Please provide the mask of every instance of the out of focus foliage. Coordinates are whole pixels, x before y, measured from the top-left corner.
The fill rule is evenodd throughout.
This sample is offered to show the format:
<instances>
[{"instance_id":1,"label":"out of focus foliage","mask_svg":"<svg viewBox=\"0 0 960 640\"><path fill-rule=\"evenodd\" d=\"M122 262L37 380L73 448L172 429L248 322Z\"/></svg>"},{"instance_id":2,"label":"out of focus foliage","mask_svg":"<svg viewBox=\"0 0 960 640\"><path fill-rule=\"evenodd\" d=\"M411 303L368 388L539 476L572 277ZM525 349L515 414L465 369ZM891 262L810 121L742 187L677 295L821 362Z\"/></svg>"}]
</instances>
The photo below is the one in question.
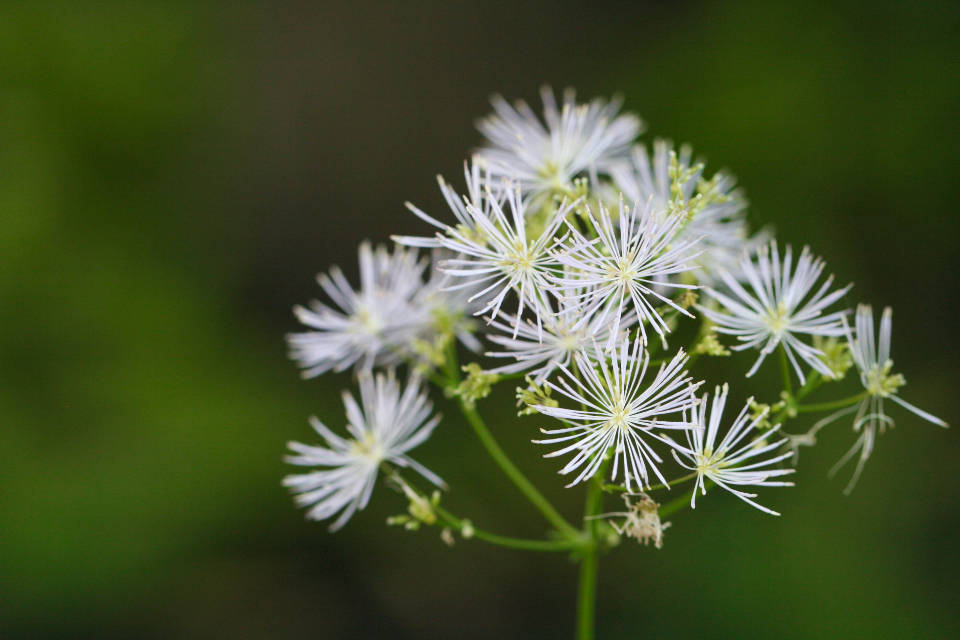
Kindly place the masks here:
<instances>
[{"instance_id":1,"label":"out of focus foliage","mask_svg":"<svg viewBox=\"0 0 960 640\"><path fill-rule=\"evenodd\" d=\"M765 3L683 3L678 6L476 3L354 6L346 2L289 4L117 3L7 3L0 10L0 582L0 635L7 637L365 637L384 630L392 637L549 637L566 635L572 616L573 567L462 542L452 551L428 535L386 529L384 519L404 506L386 490L339 535L302 520L279 485L285 440L307 438L309 413L339 425L338 390L349 378L302 382L284 356L282 333L293 328L289 307L318 293L310 277L334 262L351 263L357 241L420 229L399 203L407 198L439 212L433 173L452 177L476 138L468 129L492 91L533 98L539 82L576 86L584 96L621 92L657 134L692 142L714 167L731 168L748 192L754 224L772 224L783 241L813 245L842 280L856 281L854 299L895 307L894 357L908 378L910 399L954 424L958 353L952 299L958 287L955 117L960 107L960 14L955 3L878 3L783 8ZM902 413L897 429L883 437L853 497L823 476L853 437L839 424L801 465L798 487L781 496L778 520L729 506L691 524L678 514L661 550L621 549L601 564L601 637L948 637L960 635L955 532L960 525L960 491L951 471L960 452L954 431L941 432ZM424 461L451 482L450 504L483 504L470 518L493 529L537 534L537 521L515 518L509 486L489 482L485 459L461 454L473 436L452 416L424 448ZM549 494L578 509L580 493L567 492L528 442L537 425L503 412L497 431ZM697 501L707 511L724 495Z\"/></svg>"}]
</instances>

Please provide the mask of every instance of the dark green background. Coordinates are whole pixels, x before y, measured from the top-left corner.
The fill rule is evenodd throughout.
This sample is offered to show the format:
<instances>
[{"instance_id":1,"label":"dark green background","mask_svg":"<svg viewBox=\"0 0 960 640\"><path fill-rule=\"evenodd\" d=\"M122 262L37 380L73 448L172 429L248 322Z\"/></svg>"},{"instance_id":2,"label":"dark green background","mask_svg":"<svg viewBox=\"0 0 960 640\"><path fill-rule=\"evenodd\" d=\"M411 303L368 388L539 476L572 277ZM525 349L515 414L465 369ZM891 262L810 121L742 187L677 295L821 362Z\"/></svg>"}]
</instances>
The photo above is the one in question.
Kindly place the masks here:
<instances>
[{"instance_id":1,"label":"dark green background","mask_svg":"<svg viewBox=\"0 0 960 640\"><path fill-rule=\"evenodd\" d=\"M471 122L486 112L489 93L534 98L540 83L578 87L582 96L622 94L656 134L693 142L714 168L729 167L746 188L755 225L774 225L781 240L814 246L843 281L856 281L854 298L895 307L894 358L909 381L904 397L957 424L957 115L960 104L960 14L956 3L819 3L786 8L764 3L464 3L3 3L0 16L0 629L2 637L500 638L567 637L572 626L575 568L561 556L527 555L466 542L446 549L433 531L411 534L382 525L402 504L385 490L338 535L303 520L280 485L284 442L312 436L305 418L313 412L338 425L344 376L300 382L281 337L296 326L289 309L319 293L311 277L334 262L353 267L357 242L424 229L400 204L407 199L439 212L434 173L456 178L463 157L479 141ZM835 426L803 460L796 488L764 494L785 515L773 519L719 493L677 517L661 551L625 544L601 562L598 616L601 638L939 638L959 636L957 435L898 412L898 428L882 438L856 492L849 498L824 473L853 440L847 426ZM494 530L537 536L542 528L475 445L466 428L445 405L449 417L417 457L452 483L447 505ZM519 461L572 518L579 512L581 493L561 490L555 462L540 460L529 422L514 424L502 410L494 426Z\"/></svg>"}]
</instances>

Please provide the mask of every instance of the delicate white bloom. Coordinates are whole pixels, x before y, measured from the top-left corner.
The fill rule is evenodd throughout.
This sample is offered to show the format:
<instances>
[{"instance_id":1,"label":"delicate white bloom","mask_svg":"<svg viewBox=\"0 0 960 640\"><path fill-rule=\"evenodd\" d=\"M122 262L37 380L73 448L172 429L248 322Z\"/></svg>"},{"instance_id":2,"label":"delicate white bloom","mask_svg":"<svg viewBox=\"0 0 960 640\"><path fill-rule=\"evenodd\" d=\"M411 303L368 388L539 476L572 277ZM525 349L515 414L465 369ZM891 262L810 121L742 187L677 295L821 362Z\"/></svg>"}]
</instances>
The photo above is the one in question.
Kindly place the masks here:
<instances>
[{"instance_id":1,"label":"delicate white bloom","mask_svg":"<svg viewBox=\"0 0 960 640\"><path fill-rule=\"evenodd\" d=\"M773 442L767 441L781 426L777 425L752 440L748 437L768 413L767 409L754 416L749 415L751 399L747 401L730 428L717 445L717 439L729 388L725 385L715 390L712 404L709 408L709 395L705 394L695 411L697 428L686 432L687 448L676 443L673 454L680 465L698 474L691 498L691 507L695 508L697 490L706 495L706 479L758 509L773 515L780 514L751 500L757 495L733 488L737 486L793 486L792 482L769 480L793 473L794 469L770 468L779 462L792 456L792 452L767 456L788 442L786 438Z\"/></svg>"},{"instance_id":2,"label":"delicate white bloom","mask_svg":"<svg viewBox=\"0 0 960 640\"><path fill-rule=\"evenodd\" d=\"M720 271L721 279L730 291L730 295L708 287L705 291L723 306L722 311L699 305L698 309L715 324L717 332L736 336L741 343L731 348L738 351L753 348L760 348L760 355L746 375L752 376L768 354L781 344L801 381L806 380L796 356L827 377L833 375L821 358L823 352L799 340L798 335L838 336L843 334L841 321L847 311L824 313L827 308L843 296L852 285L828 293L833 281L832 275L811 295L824 267L823 260L811 255L808 248L804 246L794 270L791 247L787 247L782 264L775 240L756 251L756 262L744 254L740 265L747 286L742 285L728 272Z\"/></svg>"},{"instance_id":3,"label":"delicate white bloom","mask_svg":"<svg viewBox=\"0 0 960 640\"><path fill-rule=\"evenodd\" d=\"M388 463L414 469L437 486L444 486L443 481L433 473L407 456L407 452L425 441L440 421L439 415L429 419L432 407L417 378L412 377L402 391L392 372L386 375L361 374L359 379L361 404L350 393L344 391L343 399L348 421L347 429L352 437L347 439L337 436L315 417L311 419L311 425L324 440L326 445L312 446L293 441L287 445L296 454L284 458L290 464L325 468L302 474L288 475L282 483L296 493L295 500L299 506L311 507L307 513L308 519L321 520L340 514L329 529L336 530L343 526L355 512L367 506L381 463Z\"/></svg>"},{"instance_id":4,"label":"delicate white bloom","mask_svg":"<svg viewBox=\"0 0 960 640\"><path fill-rule=\"evenodd\" d=\"M636 483L649 487L649 468L663 483L667 483L655 464L663 462L647 440L671 441L658 431L692 428L690 422L682 419L682 413L696 406L695 390L697 386L683 368L688 357L681 349L668 364L661 365L648 385L642 386L651 360L638 338L632 345L626 340L610 354L610 361L602 357L597 363L592 356L602 354L598 349L579 352L574 359L576 375L567 366L559 366L563 374L557 384L547 380L545 385L576 403L577 409L536 405L535 411L564 422L570 426L558 429L541 429L551 438L534 442L546 444L570 443L544 457L575 454L559 473L566 474L580 470L569 487L595 475L608 451L613 451L612 479L616 479L621 466L628 491ZM679 420L665 419L673 414L678 414Z\"/></svg>"},{"instance_id":5,"label":"delicate white bloom","mask_svg":"<svg viewBox=\"0 0 960 640\"><path fill-rule=\"evenodd\" d=\"M694 218L679 232L680 240L699 240L701 252L695 263L701 268L695 273L699 281L712 284L716 282L715 269L722 268L735 273L739 257L757 243L750 238L745 214L746 202L740 190L735 189L735 178L723 172L717 173L710 181L703 181L703 164L691 165L691 148L684 144L676 154L671 143L665 140L654 141L652 158L643 145L635 146L629 162L616 165L611 171L616 186L630 202L649 202L652 210L665 216L676 197L683 203L694 203ZM671 164L677 175L671 177Z\"/></svg>"},{"instance_id":6,"label":"delicate white bloom","mask_svg":"<svg viewBox=\"0 0 960 640\"><path fill-rule=\"evenodd\" d=\"M439 331L451 331L461 343L473 352L478 352L482 347L480 341L474 336L475 322L471 317L479 308L479 304L470 300L475 291L469 288L450 289L454 278L441 270L439 264L450 257L449 253L441 249L431 251L430 277L423 287L417 291L412 302L413 307L422 317L420 338L429 340Z\"/></svg>"},{"instance_id":7,"label":"delicate white bloom","mask_svg":"<svg viewBox=\"0 0 960 640\"><path fill-rule=\"evenodd\" d=\"M570 223L571 231L565 247L558 253L558 260L568 269L568 275L558 281L558 287L568 296L581 299L587 308L598 306L603 308L601 318L613 313L612 339L617 336L625 314L631 308L639 320L641 334L646 342L646 323L661 337L670 330L656 307L666 305L692 318L690 313L659 292L658 287L690 289L697 286L666 281L667 277L689 271L695 267L692 260L698 255L694 240L679 240L676 235L686 219L682 214L664 215L654 210L651 203L629 207L620 200L618 220L614 221L608 209L600 204L598 217L588 210L587 219L598 234L598 239L588 239Z\"/></svg>"},{"instance_id":8,"label":"delicate white bloom","mask_svg":"<svg viewBox=\"0 0 960 640\"><path fill-rule=\"evenodd\" d=\"M520 182L524 195L570 192L574 178L584 175L592 178L607 171L611 165L625 158L630 146L642 130L642 121L632 114L617 115L621 102L595 99L588 104L577 105L574 90L564 91L562 106L558 107L552 90L546 87L541 90L543 123L529 106L521 100L514 108L498 95L491 100L495 112L476 124L487 140L487 145L476 152L487 165L492 175Z\"/></svg>"},{"instance_id":9,"label":"delicate white bloom","mask_svg":"<svg viewBox=\"0 0 960 640\"><path fill-rule=\"evenodd\" d=\"M572 205L562 205L549 213L544 229L536 239L529 237L524 203L517 187L505 186L505 203L489 193L485 201L489 206L489 211L484 211L473 204L465 202L465 214L470 218L456 228L447 226L444 233L437 233L437 244L459 255L440 263L440 269L461 282L450 286L448 290L468 288L476 292L469 297L470 302L478 300L484 305L474 315L489 313L491 321L496 318L507 295L514 291L518 299L516 318L522 318L524 309L533 310L539 327L541 321L540 310L545 306L550 284L549 277L561 268L549 249L557 241L555 237ZM509 206L509 214L505 212L503 204Z\"/></svg>"},{"instance_id":10,"label":"delicate white bloom","mask_svg":"<svg viewBox=\"0 0 960 640\"><path fill-rule=\"evenodd\" d=\"M497 202L501 208L503 204L502 182L492 180L488 172L482 172L479 162L464 163L464 175L468 193L461 197L455 189L439 175L436 178L445 201L456 219L458 228L462 233L469 234L476 231L474 215L469 212L468 207L480 212L487 216L491 215L493 202ZM393 236L394 241L407 246L439 248L444 246L439 235L432 237L404 236ZM418 217L442 232L447 230L450 226L427 214L410 202L406 202L405 206Z\"/></svg>"},{"instance_id":11,"label":"delicate white bloom","mask_svg":"<svg viewBox=\"0 0 960 640\"><path fill-rule=\"evenodd\" d=\"M856 411L853 426L860 435L853 446L831 470L831 475L849 461L858 450L860 454L855 471L844 493L849 493L856 485L865 463L872 453L877 435L894 426L894 421L884 412L884 400L889 399L925 420L942 427L949 426L946 422L899 398L898 389L906 383L902 374L892 374L893 362L891 358L892 310L887 306L882 312L879 333L876 337L872 306L860 304L857 308L855 320L855 336L844 320L844 326L851 354L860 376L866 395L860 402L837 412L820 421L813 429L817 430L843 416Z\"/></svg>"},{"instance_id":12,"label":"delicate white bloom","mask_svg":"<svg viewBox=\"0 0 960 640\"><path fill-rule=\"evenodd\" d=\"M519 323L515 317L504 314L506 322L494 321L490 327L506 335L488 333L487 338L506 350L502 351L486 352L489 357L514 359L514 362L492 369L490 373L511 374L527 371L536 384L540 384L560 365L569 367L573 354L583 350L589 350L597 343L602 343L610 339L613 328L610 318L601 316L599 307L585 310L571 298L562 298L559 302L559 311L548 310L541 313L543 320L542 327L535 326L528 318ZM629 317L623 324L624 328L628 327L635 321Z\"/></svg>"},{"instance_id":13,"label":"delicate white bloom","mask_svg":"<svg viewBox=\"0 0 960 640\"><path fill-rule=\"evenodd\" d=\"M423 316L411 302L423 284L421 276L427 264L418 259L416 252L398 247L391 254L384 246L372 251L369 243L363 242L359 249L360 287L355 290L338 267L334 266L328 274L318 275L318 282L336 306L332 307L318 301L311 302L308 308L298 306L293 309L299 321L315 331L287 335L291 357L303 367L303 377L317 376L329 370L342 371L356 364L364 370L397 362L403 349L422 328Z\"/></svg>"}]
</instances>

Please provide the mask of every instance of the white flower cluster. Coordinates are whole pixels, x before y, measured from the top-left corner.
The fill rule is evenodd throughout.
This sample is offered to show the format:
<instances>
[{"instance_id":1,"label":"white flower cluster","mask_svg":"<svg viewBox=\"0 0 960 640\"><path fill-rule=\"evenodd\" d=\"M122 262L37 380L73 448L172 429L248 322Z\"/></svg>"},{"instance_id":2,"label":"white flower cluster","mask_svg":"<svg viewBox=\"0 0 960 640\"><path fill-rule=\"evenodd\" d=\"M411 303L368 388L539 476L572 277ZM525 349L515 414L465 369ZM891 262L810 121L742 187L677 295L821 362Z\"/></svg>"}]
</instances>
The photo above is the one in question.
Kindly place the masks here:
<instances>
[{"instance_id":1,"label":"white flower cluster","mask_svg":"<svg viewBox=\"0 0 960 640\"><path fill-rule=\"evenodd\" d=\"M486 141L466 165L464 193L438 179L448 211L432 215L408 203L407 208L434 229L429 236L396 236L393 249L360 245L358 288L336 267L318 279L330 302L294 308L306 331L288 336L291 353L307 377L353 369L360 379L361 406L346 395L349 439L341 439L317 421L313 424L327 444L316 448L295 443L292 463L325 468L285 479L313 519L339 515L334 528L366 505L379 468L412 467L438 486L441 480L406 456L437 426L421 380L438 378L459 344L493 359L483 381L525 377L526 411L550 419L537 443L553 447L545 456L566 458L560 472L573 478L568 487L598 476L621 482L627 494L666 484L665 460L691 472L701 495L715 485L768 513L743 487L783 486L789 438L771 439L780 426L768 424L795 415L797 401L816 384L843 377L841 350L851 354L864 386L863 398L830 419L852 412L859 439L847 458L860 451L858 476L878 434L891 422L882 409L887 397L933 423L944 424L895 396L903 377L891 374L889 310L885 310L877 348L869 306L858 309L855 333L846 326L847 309L835 308L851 287L834 288L832 276L821 279L825 263L805 248L797 255L762 232L751 234L746 221L746 201L727 172L708 176L689 150L658 139L650 152L635 140L642 130L640 118L619 112L619 103L598 99L580 105L569 90L559 106L551 90L544 89L542 119L526 104L493 99L494 113L477 124ZM718 387L711 401L688 370L695 356L727 354L717 336L733 336L732 351L755 350L758 355L745 374L752 377L772 352L781 351L787 399L771 409L749 401L720 436L729 386ZM397 382L393 370L402 365L414 371L404 389ZM793 375L804 387L795 397L789 385ZM700 330L685 331L689 318L699 322Z\"/></svg>"}]
</instances>

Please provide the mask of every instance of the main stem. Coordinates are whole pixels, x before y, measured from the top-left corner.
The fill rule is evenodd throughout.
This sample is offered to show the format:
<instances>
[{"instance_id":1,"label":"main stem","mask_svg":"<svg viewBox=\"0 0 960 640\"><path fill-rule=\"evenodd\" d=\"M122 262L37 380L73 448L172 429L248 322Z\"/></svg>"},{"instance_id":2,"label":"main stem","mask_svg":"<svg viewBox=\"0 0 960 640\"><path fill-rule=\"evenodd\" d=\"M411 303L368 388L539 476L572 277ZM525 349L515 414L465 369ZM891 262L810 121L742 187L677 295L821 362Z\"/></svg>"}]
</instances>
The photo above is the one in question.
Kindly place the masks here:
<instances>
[{"instance_id":1,"label":"main stem","mask_svg":"<svg viewBox=\"0 0 960 640\"><path fill-rule=\"evenodd\" d=\"M592 640L594 636L596 589L598 570L598 548L597 531L599 524L598 520L593 518L598 513L601 502L602 492L602 469L590 481L587 491L584 516L585 530L588 540L584 548L580 566L577 605L577 640Z\"/></svg>"}]
</instances>

